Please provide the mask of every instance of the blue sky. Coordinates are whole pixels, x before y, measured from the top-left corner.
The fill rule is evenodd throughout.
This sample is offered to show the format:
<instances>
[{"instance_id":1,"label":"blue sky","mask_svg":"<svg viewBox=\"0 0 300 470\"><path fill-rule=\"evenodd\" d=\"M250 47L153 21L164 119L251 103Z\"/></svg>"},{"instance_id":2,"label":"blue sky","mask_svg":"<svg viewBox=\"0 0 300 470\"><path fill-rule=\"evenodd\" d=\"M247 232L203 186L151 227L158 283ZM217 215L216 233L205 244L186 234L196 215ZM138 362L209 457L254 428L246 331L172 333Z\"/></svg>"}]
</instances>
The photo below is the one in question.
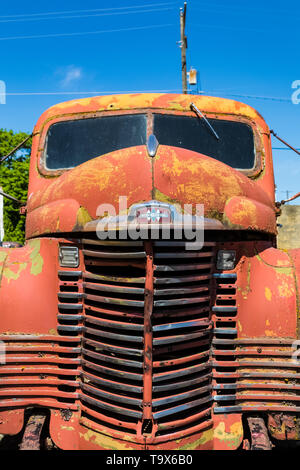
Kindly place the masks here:
<instances>
[{"instance_id":1,"label":"blue sky","mask_svg":"<svg viewBox=\"0 0 300 470\"><path fill-rule=\"evenodd\" d=\"M6 83L6 105L0 104L0 127L16 130L31 131L40 114L47 108L55 103L89 95L79 93L90 92L164 91L181 92L180 50L176 42L180 39L179 24L179 10L184 1L158 0L112 0L108 3L100 0L67 0L63 2L55 0L48 4L29 1L4 2L0 0L0 79ZM300 148L300 104L293 104L291 100L293 82L300 79L299 65L300 61L299 37L300 5L298 1L281 2L274 0L243 2L235 0L187 0L186 32L188 39L187 62L188 69L193 65L200 73L200 88L208 94L237 99L253 106L262 114L270 127L295 147ZM277 199L285 198L287 190L290 195L300 190L300 157L291 151L274 149L275 178L278 189ZM281 143L273 139L273 147L284 147Z\"/></svg>"}]
</instances>

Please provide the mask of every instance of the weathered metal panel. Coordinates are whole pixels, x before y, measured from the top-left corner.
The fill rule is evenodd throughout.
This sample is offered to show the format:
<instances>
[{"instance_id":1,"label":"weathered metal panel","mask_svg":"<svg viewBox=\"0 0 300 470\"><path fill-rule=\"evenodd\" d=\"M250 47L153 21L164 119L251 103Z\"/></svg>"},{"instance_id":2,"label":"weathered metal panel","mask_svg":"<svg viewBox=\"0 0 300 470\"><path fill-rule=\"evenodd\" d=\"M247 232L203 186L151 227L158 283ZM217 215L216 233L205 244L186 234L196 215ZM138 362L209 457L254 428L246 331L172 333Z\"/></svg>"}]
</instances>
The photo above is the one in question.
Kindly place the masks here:
<instances>
[{"instance_id":1,"label":"weathered metal panel","mask_svg":"<svg viewBox=\"0 0 300 470\"><path fill-rule=\"evenodd\" d=\"M300 248L300 206L298 205L287 205L289 204L281 206L280 211L280 215L277 220L278 224L279 224L278 229L277 244L278 248L285 250L298 249Z\"/></svg>"},{"instance_id":2,"label":"weathered metal panel","mask_svg":"<svg viewBox=\"0 0 300 470\"><path fill-rule=\"evenodd\" d=\"M1 314L0 321L1 334L57 334L57 293L58 247L57 239L34 239L26 243L25 247L10 249L0 249L0 257L5 260L2 269L0 305Z\"/></svg>"},{"instance_id":3,"label":"weathered metal panel","mask_svg":"<svg viewBox=\"0 0 300 470\"><path fill-rule=\"evenodd\" d=\"M210 240L202 253L187 253L182 245L174 243L171 249L161 242L141 244L124 241L120 250L117 242L107 251L104 243L88 236L76 242L80 250L80 266L75 270L58 268L58 239L36 238L28 242L23 248L0 250L1 297L0 338L6 345L7 360L0 370L0 433L17 434L22 429L24 409L28 407L43 407L51 411L50 433L55 444L61 449L152 449L159 450L238 449L244 438L242 416L244 412L269 413L269 428L275 438L298 439L299 433L295 421L299 413L300 366L292 360L299 323L300 256L298 251L284 252L273 247L276 224L274 201L274 185L269 130L262 118L250 107L233 101L206 97L193 97L193 101L208 117L247 120L255 130L257 165L249 177L209 157L179 148L159 146L155 158L150 158L145 147L134 147L98 157L64 173L59 171L50 178L43 171L40 160L48 125L59 120L95 116L102 113L147 109L190 115L191 96L142 94L76 100L55 106L43 114L34 130L28 198L27 238L53 233L80 233L89 221L96 226L98 204L109 203L118 208L120 194L128 197L128 206L153 199L178 205L204 203L206 217L222 221L218 228L227 236L228 229L269 233L269 242L218 242L217 248L237 250L237 267L231 272L213 272L214 241ZM97 272L102 267L110 268L105 273Z\"/></svg>"},{"instance_id":4,"label":"weathered metal panel","mask_svg":"<svg viewBox=\"0 0 300 470\"><path fill-rule=\"evenodd\" d=\"M271 248L263 250L254 247L252 256L242 257L237 267L238 280L237 287L237 306L239 310L239 317L237 325L238 329L238 336L241 338L261 338L265 337L286 338L296 338L297 322L297 303L295 279L295 271L289 255L287 253Z\"/></svg>"},{"instance_id":5,"label":"weathered metal panel","mask_svg":"<svg viewBox=\"0 0 300 470\"><path fill-rule=\"evenodd\" d=\"M276 234L276 219L272 201L264 191L258 187L256 182L251 180L244 175L228 166L209 157L188 150L161 146L158 150L154 162L154 182L153 197L164 202L180 204L182 208L184 204L204 204L204 213L206 217L220 220L224 223L226 228L254 230L259 230Z\"/></svg>"},{"instance_id":6,"label":"weathered metal panel","mask_svg":"<svg viewBox=\"0 0 300 470\"><path fill-rule=\"evenodd\" d=\"M184 203L205 203L207 212L214 218L220 219L223 215L226 201L235 196L244 198L243 205L251 206L251 215L250 219L241 213L238 219L230 220L231 210L227 209L228 220L232 229L238 226L275 233L276 227L272 211L274 207L274 183L270 144L269 129L259 114L251 107L231 100L209 97L155 94L138 94L90 98L62 103L51 108L42 115L34 131L31 159L30 178L28 194L28 211L27 238L43 233L63 231L68 224L70 231L80 230L86 221L96 218L96 207L103 202L118 206L118 196L128 196L128 205L138 202L149 200L154 197L161 201ZM145 147L136 147L120 150L94 159L66 172L59 177L54 174L47 178L41 175L40 161L45 141L45 133L50 124L62 120L96 116L100 113L117 113L135 112L139 109L193 115L190 108L191 100L209 117L240 120L250 123L256 131L255 143L258 165L252 176L253 180L248 179L245 175L209 158L181 149L159 147L154 162L148 155ZM58 201L66 198L73 199L72 208L68 214ZM53 208L53 217L49 212ZM55 200L57 205L51 205Z\"/></svg>"}]
</instances>

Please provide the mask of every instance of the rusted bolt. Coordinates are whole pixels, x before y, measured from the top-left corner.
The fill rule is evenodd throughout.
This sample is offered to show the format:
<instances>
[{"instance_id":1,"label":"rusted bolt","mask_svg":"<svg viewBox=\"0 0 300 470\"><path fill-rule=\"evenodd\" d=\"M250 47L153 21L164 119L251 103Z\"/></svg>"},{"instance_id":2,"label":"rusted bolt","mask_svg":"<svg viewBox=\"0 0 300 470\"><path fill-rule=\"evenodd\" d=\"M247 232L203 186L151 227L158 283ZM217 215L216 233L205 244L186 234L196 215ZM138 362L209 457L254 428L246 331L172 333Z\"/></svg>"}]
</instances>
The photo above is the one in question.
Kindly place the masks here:
<instances>
[{"instance_id":1,"label":"rusted bolt","mask_svg":"<svg viewBox=\"0 0 300 470\"><path fill-rule=\"evenodd\" d=\"M61 416L64 421L69 421L71 419L73 412L71 410L67 409L61 409L60 412Z\"/></svg>"}]
</instances>

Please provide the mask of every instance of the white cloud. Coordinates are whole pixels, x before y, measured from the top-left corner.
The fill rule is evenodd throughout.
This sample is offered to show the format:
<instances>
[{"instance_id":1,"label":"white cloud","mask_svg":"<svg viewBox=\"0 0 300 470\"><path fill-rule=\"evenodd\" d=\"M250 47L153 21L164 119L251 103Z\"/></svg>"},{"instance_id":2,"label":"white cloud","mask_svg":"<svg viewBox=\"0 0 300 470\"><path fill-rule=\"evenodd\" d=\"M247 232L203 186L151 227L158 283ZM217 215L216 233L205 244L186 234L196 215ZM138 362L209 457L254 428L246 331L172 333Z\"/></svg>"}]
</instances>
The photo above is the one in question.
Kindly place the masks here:
<instances>
[{"instance_id":1,"label":"white cloud","mask_svg":"<svg viewBox=\"0 0 300 470\"><path fill-rule=\"evenodd\" d=\"M63 88L67 87L76 83L82 78L83 72L82 74L82 69L73 65L71 65L60 71L60 75L64 76L63 77L60 83Z\"/></svg>"}]
</instances>

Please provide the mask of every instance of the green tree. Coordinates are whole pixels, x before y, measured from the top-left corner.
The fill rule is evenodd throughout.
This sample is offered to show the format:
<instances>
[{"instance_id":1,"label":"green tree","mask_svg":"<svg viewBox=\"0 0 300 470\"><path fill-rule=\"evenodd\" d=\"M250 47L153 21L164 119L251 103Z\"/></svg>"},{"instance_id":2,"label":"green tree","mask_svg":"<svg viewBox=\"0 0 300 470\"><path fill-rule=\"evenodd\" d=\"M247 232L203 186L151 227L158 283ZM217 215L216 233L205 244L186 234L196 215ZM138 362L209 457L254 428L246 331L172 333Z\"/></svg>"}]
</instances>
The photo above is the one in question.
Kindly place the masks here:
<instances>
[{"instance_id":1,"label":"green tree","mask_svg":"<svg viewBox=\"0 0 300 470\"><path fill-rule=\"evenodd\" d=\"M28 186L29 164L29 153L31 146L31 138L21 148L0 165L0 185L4 192L26 203ZM23 243L25 236L25 217L19 213L19 206L11 200L4 198L4 227L5 235L4 240L8 240ZM12 130L0 129L0 158L6 155L10 152L30 135L23 132L14 133Z\"/></svg>"}]
</instances>

